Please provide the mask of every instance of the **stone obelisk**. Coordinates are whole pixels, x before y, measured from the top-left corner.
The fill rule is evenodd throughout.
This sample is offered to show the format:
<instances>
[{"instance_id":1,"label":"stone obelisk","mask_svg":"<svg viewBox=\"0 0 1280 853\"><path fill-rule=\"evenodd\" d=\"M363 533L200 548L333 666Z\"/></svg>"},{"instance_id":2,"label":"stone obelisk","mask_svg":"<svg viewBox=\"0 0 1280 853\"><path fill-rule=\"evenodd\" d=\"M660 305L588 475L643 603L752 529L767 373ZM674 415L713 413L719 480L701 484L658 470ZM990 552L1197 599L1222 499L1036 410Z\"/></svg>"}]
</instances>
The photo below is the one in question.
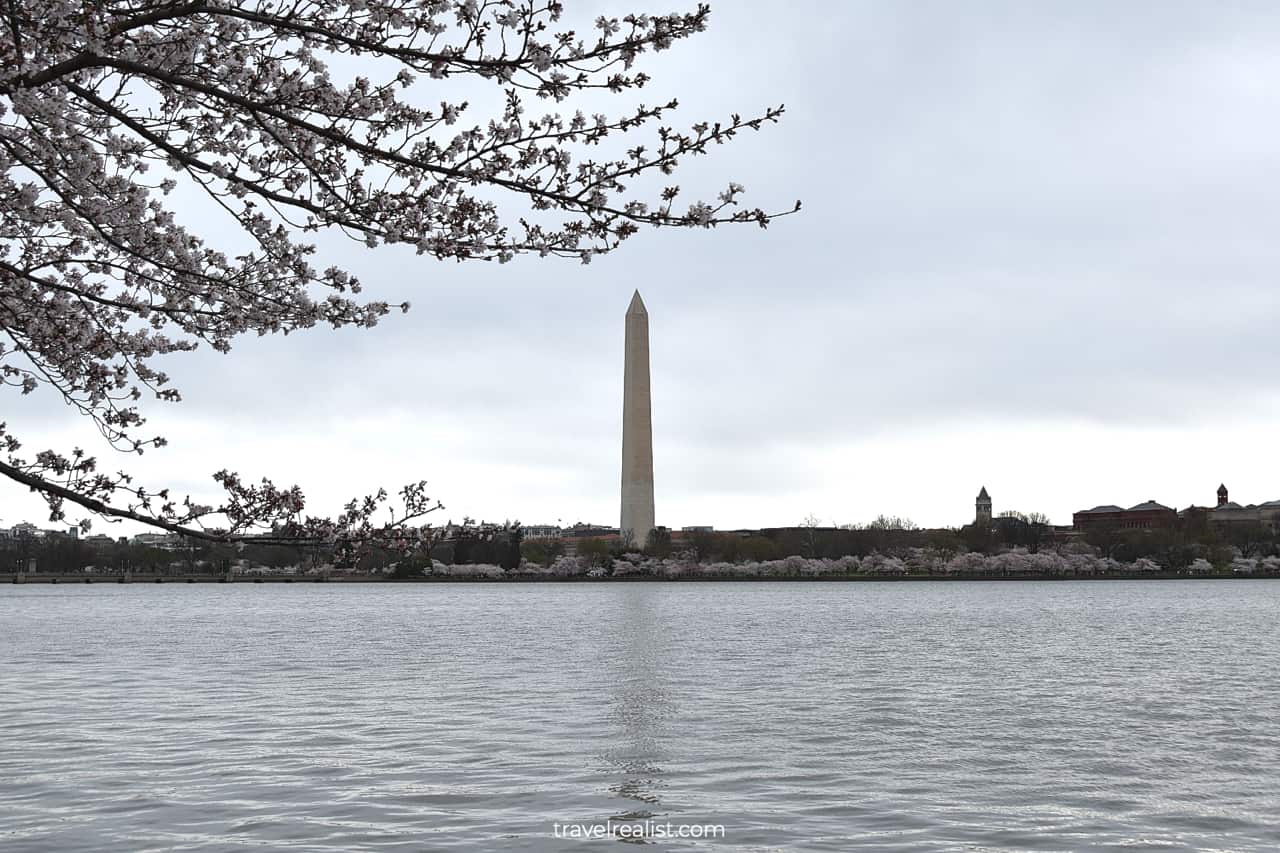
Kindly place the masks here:
<instances>
[{"instance_id":1,"label":"stone obelisk","mask_svg":"<svg viewBox=\"0 0 1280 853\"><path fill-rule=\"evenodd\" d=\"M621 516L620 529L622 537L638 548L644 547L654 526L654 499L648 313L637 289L626 312L625 334L623 432L621 487Z\"/></svg>"}]
</instances>

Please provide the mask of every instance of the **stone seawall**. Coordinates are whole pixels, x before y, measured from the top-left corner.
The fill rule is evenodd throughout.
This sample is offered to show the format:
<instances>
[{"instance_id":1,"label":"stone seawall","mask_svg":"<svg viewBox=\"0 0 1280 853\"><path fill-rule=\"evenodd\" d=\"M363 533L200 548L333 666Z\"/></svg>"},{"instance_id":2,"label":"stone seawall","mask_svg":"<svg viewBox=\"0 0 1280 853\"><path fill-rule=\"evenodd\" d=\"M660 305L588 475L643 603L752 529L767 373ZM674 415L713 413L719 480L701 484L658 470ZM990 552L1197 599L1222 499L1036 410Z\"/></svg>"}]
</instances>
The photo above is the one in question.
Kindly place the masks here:
<instances>
[{"instance_id":1,"label":"stone seawall","mask_svg":"<svg viewBox=\"0 0 1280 853\"><path fill-rule=\"evenodd\" d=\"M518 574L496 577L481 576L441 575L402 579L370 575L291 576L237 577L229 580L224 576L202 575L135 575L127 579L120 576L28 574L0 574L0 585L11 584L161 584L224 583L249 584L368 583L483 583L492 584L515 583L629 583L788 582L822 583L827 582L883 582L906 583L935 582L1102 581L1125 580L1236 580L1277 579L1280 575L1266 573L1234 574L1161 572L1157 573L1124 573L1101 575L925 575L880 575L868 574L846 575L693 575L671 576L634 575L603 577L561 576Z\"/></svg>"},{"instance_id":2,"label":"stone seawall","mask_svg":"<svg viewBox=\"0 0 1280 853\"><path fill-rule=\"evenodd\" d=\"M221 574L155 574L133 573L124 575L22 573L0 573L0 584L168 584L191 583L231 583L242 584L265 583L314 583L337 582L382 582L386 578L366 575L237 576L231 577Z\"/></svg>"}]
</instances>

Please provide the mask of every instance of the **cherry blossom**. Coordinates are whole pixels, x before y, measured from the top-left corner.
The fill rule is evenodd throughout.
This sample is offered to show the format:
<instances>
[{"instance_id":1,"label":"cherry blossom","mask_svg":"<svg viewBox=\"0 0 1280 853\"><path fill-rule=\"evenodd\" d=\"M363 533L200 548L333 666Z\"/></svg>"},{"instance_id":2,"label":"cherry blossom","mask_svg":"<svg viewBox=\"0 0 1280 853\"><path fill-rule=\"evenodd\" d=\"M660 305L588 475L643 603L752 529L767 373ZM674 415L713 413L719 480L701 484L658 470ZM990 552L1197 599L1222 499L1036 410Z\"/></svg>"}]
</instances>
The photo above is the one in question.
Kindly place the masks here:
<instances>
[{"instance_id":1,"label":"cherry blossom","mask_svg":"<svg viewBox=\"0 0 1280 853\"><path fill-rule=\"evenodd\" d=\"M742 185L733 182L715 198L676 204L682 188L665 180L682 162L781 117L783 107L676 127L676 99L631 107L613 116L561 110L575 95L632 93L650 82L640 60L704 30L711 14L705 4L688 13L598 18L583 31L566 27L558 0L12 0L0 6L0 377L15 395L50 389L95 424L109 446L134 454L163 446L163 437L145 435L141 400L180 401L159 363L163 356L207 346L225 354L240 335L297 332L320 325L371 327L396 306L362 297L363 283L341 268L316 266L314 238L344 234L369 246L402 243L436 259L508 261L521 252L584 261L615 249L641 227L710 227L725 223L768 224L777 214L741 207ZM108 518L129 518L201 538L228 539L260 534L325 542L413 539L414 523L439 506L418 482L401 490L395 512L385 492L354 500L336 518L310 518L301 491L223 471L214 476L227 495L215 506L144 487L81 449L19 455L21 442L0 424L0 472L45 496L53 521L64 518L68 502ZM226 217L247 248L224 248L184 227L167 199L180 185L199 189ZM439 96L492 86L502 107L480 118L467 101ZM664 186L648 197L637 189L651 174ZM339 79L346 67L360 67L361 75Z\"/></svg>"}]
</instances>

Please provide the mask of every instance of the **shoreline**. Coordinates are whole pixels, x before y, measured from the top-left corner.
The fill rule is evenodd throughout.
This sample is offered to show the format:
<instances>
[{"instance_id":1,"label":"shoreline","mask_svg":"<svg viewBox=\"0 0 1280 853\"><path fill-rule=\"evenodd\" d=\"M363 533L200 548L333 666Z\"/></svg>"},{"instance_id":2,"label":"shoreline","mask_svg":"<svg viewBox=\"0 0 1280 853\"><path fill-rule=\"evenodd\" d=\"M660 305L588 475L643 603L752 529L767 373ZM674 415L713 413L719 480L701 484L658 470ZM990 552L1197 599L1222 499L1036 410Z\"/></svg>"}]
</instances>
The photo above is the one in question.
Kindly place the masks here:
<instances>
[{"instance_id":1,"label":"shoreline","mask_svg":"<svg viewBox=\"0 0 1280 853\"><path fill-rule=\"evenodd\" d=\"M881 575L867 574L845 575L694 575L673 577L645 575L597 577L518 575L498 577L441 575L395 579L383 576L347 575L233 577L206 574L174 575L135 574L127 578L116 575L73 575L0 573L0 585L44 584L48 585L145 584L310 584L314 583L399 584L465 583L488 584L587 583L704 583L708 582L759 583L795 582L808 583L849 583L872 582L911 583L948 582L1047 582L1163 580L1259 580L1280 578L1280 573L1246 573L1230 574L1161 572L1096 575L1054 575L1036 574L1014 575Z\"/></svg>"}]
</instances>

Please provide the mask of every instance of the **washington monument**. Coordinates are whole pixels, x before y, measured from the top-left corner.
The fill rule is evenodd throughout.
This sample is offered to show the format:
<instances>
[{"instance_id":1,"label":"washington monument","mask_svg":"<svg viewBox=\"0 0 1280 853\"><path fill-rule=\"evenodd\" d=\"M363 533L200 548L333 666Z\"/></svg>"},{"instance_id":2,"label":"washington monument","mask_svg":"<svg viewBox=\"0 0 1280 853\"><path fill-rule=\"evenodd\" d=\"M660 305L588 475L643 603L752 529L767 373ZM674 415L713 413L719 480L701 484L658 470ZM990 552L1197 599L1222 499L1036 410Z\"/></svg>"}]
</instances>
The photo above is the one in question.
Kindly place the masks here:
<instances>
[{"instance_id":1,"label":"washington monument","mask_svg":"<svg viewBox=\"0 0 1280 853\"><path fill-rule=\"evenodd\" d=\"M649 353L648 314L637 289L626 313L622 460L621 483L621 512L620 535L637 547L644 547L654 526L654 500L652 430Z\"/></svg>"}]
</instances>

